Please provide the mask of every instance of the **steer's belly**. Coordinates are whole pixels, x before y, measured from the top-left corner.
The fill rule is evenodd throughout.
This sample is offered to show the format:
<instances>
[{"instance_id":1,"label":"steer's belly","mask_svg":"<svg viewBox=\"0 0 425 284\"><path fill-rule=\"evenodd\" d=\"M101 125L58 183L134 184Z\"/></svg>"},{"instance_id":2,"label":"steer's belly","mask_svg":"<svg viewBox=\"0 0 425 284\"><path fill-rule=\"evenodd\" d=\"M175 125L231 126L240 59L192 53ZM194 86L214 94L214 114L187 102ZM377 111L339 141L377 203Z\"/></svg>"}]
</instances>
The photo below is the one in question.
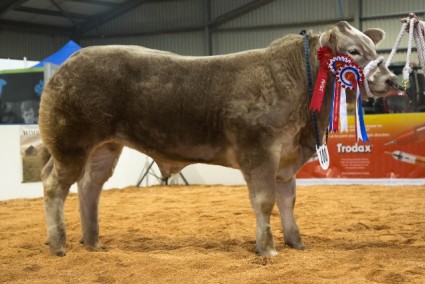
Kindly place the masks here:
<instances>
[{"instance_id":1,"label":"steer's belly","mask_svg":"<svg viewBox=\"0 0 425 284\"><path fill-rule=\"evenodd\" d=\"M235 168L239 168L237 161L235 152L231 146L224 141L219 142L216 140L208 142L198 143L193 143L193 139L187 137L179 139L171 135L171 139L165 139L169 135L165 135L158 139L158 136L151 136L147 132L144 136L143 133L133 134L121 133L117 133L118 141L129 147L137 150L155 159L170 162L183 163L187 164L200 163L212 164Z\"/></svg>"}]
</instances>

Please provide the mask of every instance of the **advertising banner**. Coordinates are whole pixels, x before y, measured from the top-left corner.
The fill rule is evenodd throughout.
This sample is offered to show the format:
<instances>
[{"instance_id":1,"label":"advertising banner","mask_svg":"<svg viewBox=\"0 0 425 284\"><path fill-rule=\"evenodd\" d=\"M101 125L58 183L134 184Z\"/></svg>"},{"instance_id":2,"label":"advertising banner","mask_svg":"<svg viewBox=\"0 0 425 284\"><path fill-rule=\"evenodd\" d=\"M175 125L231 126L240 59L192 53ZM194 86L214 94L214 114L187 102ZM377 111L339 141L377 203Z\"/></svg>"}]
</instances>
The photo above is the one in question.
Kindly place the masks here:
<instances>
[{"instance_id":1,"label":"advertising banner","mask_svg":"<svg viewBox=\"0 0 425 284\"><path fill-rule=\"evenodd\" d=\"M38 125L30 125L26 126L20 126L20 150L22 161L22 182L37 182L41 180L40 176L42 167L40 156L40 150L42 146L42 141L41 139Z\"/></svg>"},{"instance_id":2,"label":"advertising banner","mask_svg":"<svg viewBox=\"0 0 425 284\"><path fill-rule=\"evenodd\" d=\"M401 113L397 114L365 115L365 120L369 142L356 141L354 125L354 116L348 116L349 131L344 133L329 133L328 147L330 159L330 167L326 171L321 169L317 157L313 157L307 163L297 174L297 178L349 178L353 179L372 178L425 178L425 113Z\"/></svg>"}]
</instances>

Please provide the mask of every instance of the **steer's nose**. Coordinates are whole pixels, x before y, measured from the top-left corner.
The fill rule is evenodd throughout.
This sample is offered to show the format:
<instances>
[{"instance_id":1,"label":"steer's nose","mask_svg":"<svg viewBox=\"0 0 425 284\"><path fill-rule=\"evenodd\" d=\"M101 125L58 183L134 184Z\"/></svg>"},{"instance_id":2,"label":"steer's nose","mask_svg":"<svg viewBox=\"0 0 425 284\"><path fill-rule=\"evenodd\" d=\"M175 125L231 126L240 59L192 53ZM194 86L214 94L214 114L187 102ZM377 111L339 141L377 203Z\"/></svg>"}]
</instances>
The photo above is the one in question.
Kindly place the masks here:
<instances>
[{"instance_id":1,"label":"steer's nose","mask_svg":"<svg viewBox=\"0 0 425 284\"><path fill-rule=\"evenodd\" d=\"M384 82L386 83L392 88L398 90L404 91L404 87L397 82L397 79L389 79Z\"/></svg>"},{"instance_id":2,"label":"steer's nose","mask_svg":"<svg viewBox=\"0 0 425 284\"><path fill-rule=\"evenodd\" d=\"M404 90L405 88L398 83L397 78L395 75L394 76L390 76L392 77L390 78L385 81L386 83L387 84L394 89L400 90Z\"/></svg>"}]
</instances>

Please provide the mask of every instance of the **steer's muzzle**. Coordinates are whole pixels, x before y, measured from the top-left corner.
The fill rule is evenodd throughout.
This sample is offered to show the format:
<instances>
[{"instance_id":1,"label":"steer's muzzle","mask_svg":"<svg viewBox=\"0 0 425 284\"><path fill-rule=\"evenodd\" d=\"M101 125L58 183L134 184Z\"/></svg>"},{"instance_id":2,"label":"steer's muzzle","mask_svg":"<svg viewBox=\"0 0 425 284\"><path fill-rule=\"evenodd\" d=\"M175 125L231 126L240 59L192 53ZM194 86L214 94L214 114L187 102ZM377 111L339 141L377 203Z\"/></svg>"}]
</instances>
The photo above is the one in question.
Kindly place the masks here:
<instances>
[{"instance_id":1,"label":"steer's muzzle","mask_svg":"<svg viewBox=\"0 0 425 284\"><path fill-rule=\"evenodd\" d=\"M388 79L385 81L386 83L387 84L394 89L403 91L406 89L403 86L398 83L396 78L394 79Z\"/></svg>"}]
</instances>

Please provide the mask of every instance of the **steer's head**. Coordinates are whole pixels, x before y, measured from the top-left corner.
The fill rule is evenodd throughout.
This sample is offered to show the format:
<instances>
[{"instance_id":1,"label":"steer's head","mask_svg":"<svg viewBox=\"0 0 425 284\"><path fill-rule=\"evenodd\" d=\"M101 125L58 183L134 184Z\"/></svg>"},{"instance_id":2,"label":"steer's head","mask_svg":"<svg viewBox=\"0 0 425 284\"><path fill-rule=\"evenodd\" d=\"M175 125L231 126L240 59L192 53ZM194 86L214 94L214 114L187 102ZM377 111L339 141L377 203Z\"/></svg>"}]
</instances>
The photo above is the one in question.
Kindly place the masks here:
<instances>
[{"instance_id":1,"label":"steer's head","mask_svg":"<svg viewBox=\"0 0 425 284\"><path fill-rule=\"evenodd\" d=\"M331 48L335 54L340 53L345 54L353 58L356 63L363 68L371 61L375 60L379 57L376 52L376 45L383 39L385 34L383 30L377 28L365 30L363 33L351 26L347 22L343 21L338 23L322 34L320 38L320 44ZM388 91L396 89L399 87L396 76L385 66L384 62L381 62L376 70L368 80L370 89L375 96L384 96Z\"/></svg>"}]
</instances>

